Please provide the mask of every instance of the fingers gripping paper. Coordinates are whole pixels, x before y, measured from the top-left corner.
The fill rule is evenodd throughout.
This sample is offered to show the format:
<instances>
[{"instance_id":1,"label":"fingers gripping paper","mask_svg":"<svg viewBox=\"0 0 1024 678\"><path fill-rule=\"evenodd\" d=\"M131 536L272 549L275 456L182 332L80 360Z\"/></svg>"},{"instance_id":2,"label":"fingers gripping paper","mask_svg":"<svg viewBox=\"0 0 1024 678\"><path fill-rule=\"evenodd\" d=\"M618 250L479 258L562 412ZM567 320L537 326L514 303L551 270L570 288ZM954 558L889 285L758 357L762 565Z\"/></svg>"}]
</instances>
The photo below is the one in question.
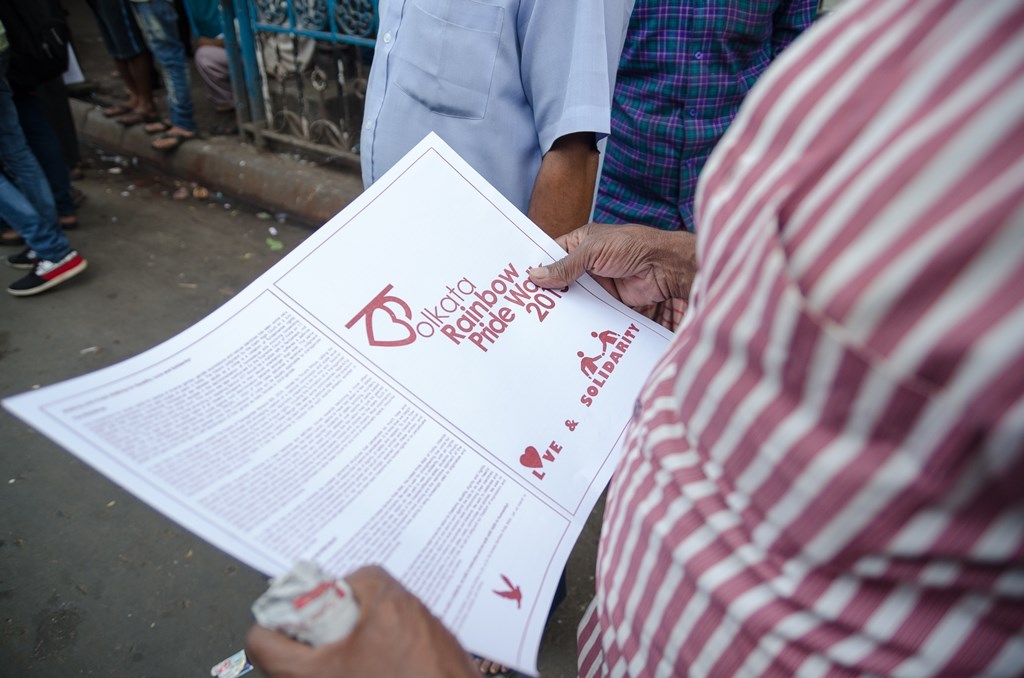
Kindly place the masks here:
<instances>
[{"instance_id":1,"label":"fingers gripping paper","mask_svg":"<svg viewBox=\"0 0 1024 678\"><path fill-rule=\"evenodd\" d=\"M334 642L347 636L358 620L359 610L351 589L345 580L332 578L320 569L315 563L300 561L288 572L271 580L268 590L253 603L252 612L257 623L267 628L279 630L298 640L313 646Z\"/></svg>"},{"instance_id":2,"label":"fingers gripping paper","mask_svg":"<svg viewBox=\"0 0 1024 678\"><path fill-rule=\"evenodd\" d=\"M541 290L528 280L527 268L559 258L562 251L433 134L340 214L223 307L181 334L123 364L6 400L5 407L183 526L267 575L280 576L299 560L314 561L334 578L366 563L381 563L450 627L468 650L532 673L553 591L575 540L617 463L618 443L632 414L634 398L668 340L668 332L617 303L589 278L560 290Z\"/></svg>"}]
</instances>

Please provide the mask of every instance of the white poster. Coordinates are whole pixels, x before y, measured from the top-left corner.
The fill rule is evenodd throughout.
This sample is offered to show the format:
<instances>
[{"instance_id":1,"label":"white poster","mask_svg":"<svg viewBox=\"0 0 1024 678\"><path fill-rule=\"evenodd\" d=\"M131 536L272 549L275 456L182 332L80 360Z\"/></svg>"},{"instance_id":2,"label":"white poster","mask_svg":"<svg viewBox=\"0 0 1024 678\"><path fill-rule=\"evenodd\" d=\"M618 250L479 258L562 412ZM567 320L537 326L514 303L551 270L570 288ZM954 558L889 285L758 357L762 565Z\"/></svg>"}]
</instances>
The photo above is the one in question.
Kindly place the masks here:
<instances>
[{"instance_id":1,"label":"white poster","mask_svg":"<svg viewBox=\"0 0 1024 678\"><path fill-rule=\"evenodd\" d=\"M364 564L380 563L426 602L470 651L534 674L538 647L554 589L575 541L617 462L619 441L632 414L634 399L671 333L616 302L589 279L552 292L530 284L526 270L564 255L556 244L505 200L436 136L430 136L376 184L236 297L190 329L137 357L89 375L5 400L5 407L181 525L269 576L281 575L298 559L312 559L337 576Z\"/></svg>"}]
</instances>

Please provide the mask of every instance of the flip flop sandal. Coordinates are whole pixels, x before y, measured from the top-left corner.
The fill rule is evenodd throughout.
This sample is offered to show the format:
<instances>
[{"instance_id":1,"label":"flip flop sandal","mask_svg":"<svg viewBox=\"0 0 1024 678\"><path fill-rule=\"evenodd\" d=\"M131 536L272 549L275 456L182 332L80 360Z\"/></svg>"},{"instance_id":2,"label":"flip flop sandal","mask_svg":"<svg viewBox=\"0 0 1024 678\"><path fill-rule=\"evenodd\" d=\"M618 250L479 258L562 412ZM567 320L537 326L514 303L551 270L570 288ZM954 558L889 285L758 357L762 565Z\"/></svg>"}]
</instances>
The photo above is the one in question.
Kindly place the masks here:
<instances>
[{"instance_id":1,"label":"flip flop sandal","mask_svg":"<svg viewBox=\"0 0 1024 678\"><path fill-rule=\"evenodd\" d=\"M123 115L117 116L114 118L117 122L126 127L130 127L140 123L154 123L161 122L158 113L144 113L132 111Z\"/></svg>"},{"instance_id":2,"label":"flip flop sandal","mask_svg":"<svg viewBox=\"0 0 1024 678\"><path fill-rule=\"evenodd\" d=\"M111 118L133 112L132 108L126 105L118 104L113 104L115 105L108 106L101 109L102 114L106 117Z\"/></svg>"},{"instance_id":3,"label":"flip flop sandal","mask_svg":"<svg viewBox=\"0 0 1024 678\"><path fill-rule=\"evenodd\" d=\"M165 132L156 137L150 146L156 150L165 152L177 149L180 145L189 140L196 138L197 134L193 133L186 134L179 132ZM168 141L167 145L159 145L160 141Z\"/></svg>"},{"instance_id":4,"label":"flip flop sandal","mask_svg":"<svg viewBox=\"0 0 1024 678\"><path fill-rule=\"evenodd\" d=\"M146 124L143 129L148 134L160 134L165 132L171 128L172 124L166 120L158 120L153 121Z\"/></svg>"}]
</instances>

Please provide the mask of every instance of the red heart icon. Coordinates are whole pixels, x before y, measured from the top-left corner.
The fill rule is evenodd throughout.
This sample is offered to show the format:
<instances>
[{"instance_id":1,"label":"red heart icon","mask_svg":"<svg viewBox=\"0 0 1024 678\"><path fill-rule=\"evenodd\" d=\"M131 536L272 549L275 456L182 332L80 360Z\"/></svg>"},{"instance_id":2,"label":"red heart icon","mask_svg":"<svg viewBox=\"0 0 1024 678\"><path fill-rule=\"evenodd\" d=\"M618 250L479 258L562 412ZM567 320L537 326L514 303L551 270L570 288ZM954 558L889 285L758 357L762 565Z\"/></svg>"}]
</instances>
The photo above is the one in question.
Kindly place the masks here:
<instances>
[{"instance_id":1,"label":"red heart icon","mask_svg":"<svg viewBox=\"0 0 1024 678\"><path fill-rule=\"evenodd\" d=\"M542 468L542 462L539 454L536 448L531 446L526 448L526 451L520 456L520 464L529 468Z\"/></svg>"}]
</instances>

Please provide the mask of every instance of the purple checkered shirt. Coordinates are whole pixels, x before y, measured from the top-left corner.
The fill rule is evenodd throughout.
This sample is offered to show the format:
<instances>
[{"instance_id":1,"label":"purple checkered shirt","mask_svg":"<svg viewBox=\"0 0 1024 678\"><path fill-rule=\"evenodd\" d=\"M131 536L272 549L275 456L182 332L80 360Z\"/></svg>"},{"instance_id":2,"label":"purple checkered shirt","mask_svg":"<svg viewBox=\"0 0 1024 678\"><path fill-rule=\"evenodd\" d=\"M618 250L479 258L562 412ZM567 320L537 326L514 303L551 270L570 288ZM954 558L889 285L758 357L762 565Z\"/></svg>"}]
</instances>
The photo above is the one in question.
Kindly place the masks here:
<instances>
[{"instance_id":1,"label":"purple checkered shirt","mask_svg":"<svg viewBox=\"0 0 1024 678\"><path fill-rule=\"evenodd\" d=\"M609 223L641 223L668 230L693 229L693 201L698 175L710 153L735 116L745 96L776 55L815 19L817 0L778 0L774 1L730 0L707 2L692 0L636 0L619 66L612 113L611 133L606 153L594 220Z\"/></svg>"}]
</instances>

